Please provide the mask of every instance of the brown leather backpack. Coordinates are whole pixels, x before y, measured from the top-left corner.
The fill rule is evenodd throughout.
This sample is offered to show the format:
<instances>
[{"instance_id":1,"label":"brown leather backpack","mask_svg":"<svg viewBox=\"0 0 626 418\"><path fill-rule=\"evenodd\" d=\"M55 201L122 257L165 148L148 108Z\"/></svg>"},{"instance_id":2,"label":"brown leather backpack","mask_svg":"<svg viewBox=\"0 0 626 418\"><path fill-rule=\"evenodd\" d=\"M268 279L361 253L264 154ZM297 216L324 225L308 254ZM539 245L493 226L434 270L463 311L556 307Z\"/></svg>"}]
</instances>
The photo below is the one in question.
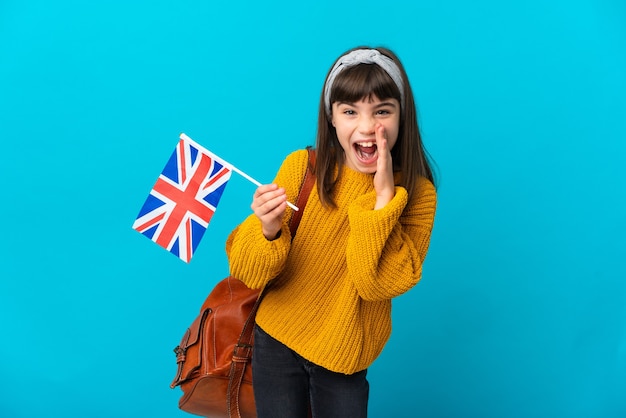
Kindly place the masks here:
<instances>
[{"instance_id":1,"label":"brown leather backpack","mask_svg":"<svg viewBox=\"0 0 626 418\"><path fill-rule=\"evenodd\" d=\"M193 414L215 418L256 418L256 413L252 383L251 359L253 347L253 331L256 312L261 300L261 291L250 289L238 279L229 276L218 283L210 293L203 304L199 314L185 333L180 343L174 350L176 354L178 369L170 388L181 387L183 394L179 401L179 408ZM315 182L313 171L315 160L315 152L309 149L309 163L296 204L300 210L293 213L290 225L293 238L296 231L310 192Z\"/></svg>"}]
</instances>

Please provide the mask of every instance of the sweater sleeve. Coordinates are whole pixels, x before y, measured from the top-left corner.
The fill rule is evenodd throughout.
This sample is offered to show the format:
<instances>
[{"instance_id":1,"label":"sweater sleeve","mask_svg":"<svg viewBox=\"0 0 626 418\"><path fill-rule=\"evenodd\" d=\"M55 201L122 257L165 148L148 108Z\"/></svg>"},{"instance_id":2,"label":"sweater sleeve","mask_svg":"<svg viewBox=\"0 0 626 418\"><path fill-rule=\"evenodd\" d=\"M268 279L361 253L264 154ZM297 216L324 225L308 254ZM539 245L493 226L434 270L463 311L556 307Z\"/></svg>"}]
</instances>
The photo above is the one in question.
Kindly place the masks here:
<instances>
[{"instance_id":1,"label":"sweater sleeve","mask_svg":"<svg viewBox=\"0 0 626 418\"><path fill-rule=\"evenodd\" d=\"M291 234L289 228L289 223L292 213L289 207L283 219L283 223L279 237L271 241L266 239L262 232L261 222L256 215L251 214L236 228L230 234L226 243L226 251L229 262L230 274L244 282L249 287L255 289L262 288L283 270L291 245ZM282 164L274 180L275 184L285 188L289 202L295 202L300 189L300 185L308 162L308 154L306 150L299 150L289 155Z\"/></svg>"},{"instance_id":2,"label":"sweater sleeve","mask_svg":"<svg viewBox=\"0 0 626 418\"><path fill-rule=\"evenodd\" d=\"M369 193L354 201L348 212L350 227L346 256L348 272L360 296L365 300L372 301L390 299L404 293L410 289L421 279L422 267L429 245L436 205L436 193L433 185L427 179L421 179L412 202L408 202L408 193L403 187L396 187L396 195L384 208L373 210L376 198L375 193Z\"/></svg>"}]
</instances>

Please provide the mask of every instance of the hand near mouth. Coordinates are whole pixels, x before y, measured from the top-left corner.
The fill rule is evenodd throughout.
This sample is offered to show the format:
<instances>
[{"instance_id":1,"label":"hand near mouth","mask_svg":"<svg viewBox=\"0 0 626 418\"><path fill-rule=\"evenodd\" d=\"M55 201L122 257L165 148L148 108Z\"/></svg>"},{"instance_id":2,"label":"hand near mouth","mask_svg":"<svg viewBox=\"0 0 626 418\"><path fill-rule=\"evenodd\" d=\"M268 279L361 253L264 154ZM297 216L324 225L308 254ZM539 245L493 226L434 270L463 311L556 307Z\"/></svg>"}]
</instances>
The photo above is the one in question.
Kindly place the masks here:
<instances>
[{"instance_id":1,"label":"hand near mouth","mask_svg":"<svg viewBox=\"0 0 626 418\"><path fill-rule=\"evenodd\" d=\"M393 173L393 166L392 159L386 136L385 127L379 124L375 128L376 141L378 157L377 160L377 169L374 178L374 187L376 191L377 199L374 209L379 209L383 207L392 200L395 194L395 189Z\"/></svg>"}]
</instances>

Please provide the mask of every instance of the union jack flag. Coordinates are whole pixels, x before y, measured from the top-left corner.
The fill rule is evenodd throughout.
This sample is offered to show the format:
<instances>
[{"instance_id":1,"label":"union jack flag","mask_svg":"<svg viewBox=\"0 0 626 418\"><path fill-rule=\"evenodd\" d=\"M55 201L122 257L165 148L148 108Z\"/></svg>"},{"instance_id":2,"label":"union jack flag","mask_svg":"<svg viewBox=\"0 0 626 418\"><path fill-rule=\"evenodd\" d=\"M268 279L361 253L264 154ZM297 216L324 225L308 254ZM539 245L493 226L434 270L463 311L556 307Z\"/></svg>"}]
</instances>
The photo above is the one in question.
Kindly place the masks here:
<instances>
[{"instance_id":1,"label":"union jack flag","mask_svg":"<svg viewBox=\"0 0 626 418\"><path fill-rule=\"evenodd\" d=\"M231 174L231 166L181 133L180 140L135 220L133 228L178 257L188 263L202 238L214 213Z\"/></svg>"}]
</instances>

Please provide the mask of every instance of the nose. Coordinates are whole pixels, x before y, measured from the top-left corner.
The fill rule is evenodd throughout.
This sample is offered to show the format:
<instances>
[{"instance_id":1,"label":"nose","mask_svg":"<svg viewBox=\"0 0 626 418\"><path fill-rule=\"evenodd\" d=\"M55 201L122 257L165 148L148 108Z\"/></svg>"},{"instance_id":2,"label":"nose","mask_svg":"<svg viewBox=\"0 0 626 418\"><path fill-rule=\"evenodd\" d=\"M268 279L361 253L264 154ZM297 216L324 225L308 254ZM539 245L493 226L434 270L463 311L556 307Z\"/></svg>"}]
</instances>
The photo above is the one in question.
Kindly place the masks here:
<instances>
[{"instance_id":1,"label":"nose","mask_svg":"<svg viewBox=\"0 0 626 418\"><path fill-rule=\"evenodd\" d=\"M367 115L362 115L359 120L359 133L363 134L364 135L370 135L374 133L375 133L375 129L376 121L374 117Z\"/></svg>"}]
</instances>

